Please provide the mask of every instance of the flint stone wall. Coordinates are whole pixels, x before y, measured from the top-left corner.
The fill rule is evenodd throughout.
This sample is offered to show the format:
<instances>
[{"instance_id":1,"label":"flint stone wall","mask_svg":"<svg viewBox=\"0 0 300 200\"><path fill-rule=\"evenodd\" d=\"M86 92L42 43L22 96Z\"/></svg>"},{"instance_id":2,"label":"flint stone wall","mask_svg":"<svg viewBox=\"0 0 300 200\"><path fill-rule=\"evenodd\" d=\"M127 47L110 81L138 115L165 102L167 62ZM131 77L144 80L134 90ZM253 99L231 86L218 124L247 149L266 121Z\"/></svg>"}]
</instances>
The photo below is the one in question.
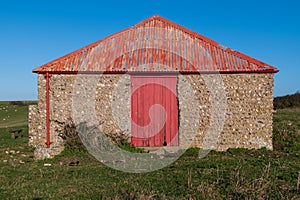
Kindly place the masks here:
<instances>
[{"instance_id":1,"label":"flint stone wall","mask_svg":"<svg viewBox=\"0 0 300 200\"><path fill-rule=\"evenodd\" d=\"M273 100L273 74L255 74L225 74L219 75L222 80L222 85L216 83L214 75L179 75L177 87L179 106L179 144L183 147L191 146L204 148L209 147L221 151L231 148L263 148L272 149L272 122ZM109 135L116 136L121 136L130 140L131 113L130 104L130 75L124 75L65 75L52 75L50 79L50 132L53 151L47 151L46 157L51 157L62 151L64 147L62 138L58 135L63 129L64 123L72 119L76 121L85 120L91 125L97 125L100 130ZM44 75L38 75L38 105L29 107L29 145L41 150L45 146L46 138L45 121L46 117L45 96L46 92L45 87L46 83ZM224 124L220 133L215 129L210 129L215 123L211 116L214 108L218 104L212 104L214 100L212 96L216 93L225 93L226 110L218 110L225 118ZM42 154L35 157L43 157Z\"/></svg>"},{"instance_id":2,"label":"flint stone wall","mask_svg":"<svg viewBox=\"0 0 300 200\"><path fill-rule=\"evenodd\" d=\"M203 144L217 150L223 151L229 148L253 148L257 149L265 147L272 150L272 135L273 101L273 90L274 84L273 74L222 74L221 77L224 88L220 87L216 89L221 92L225 92L226 98L226 111L219 115L225 115L225 120L220 133L215 134L213 138L208 137L210 136L209 128L215 124L211 124L212 100L212 91L209 90L208 84L211 84L211 81L203 81L213 79L213 75L192 75L184 76L184 80L179 78L178 92L180 115L180 128L181 132L185 131L187 127L192 127L189 117L189 113L195 111L187 101L191 101L183 86L182 82L187 81L192 85L195 99L198 103L197 111L199 114L199 125L196 127L185 136L185 140L181 139L181 145L186 146L184 142L191 143L193 147L204 147ZM214 139L214 142L206 141L206 139ZM183 138L183 133L178 136Z\"/></svg>"}]
</instances>

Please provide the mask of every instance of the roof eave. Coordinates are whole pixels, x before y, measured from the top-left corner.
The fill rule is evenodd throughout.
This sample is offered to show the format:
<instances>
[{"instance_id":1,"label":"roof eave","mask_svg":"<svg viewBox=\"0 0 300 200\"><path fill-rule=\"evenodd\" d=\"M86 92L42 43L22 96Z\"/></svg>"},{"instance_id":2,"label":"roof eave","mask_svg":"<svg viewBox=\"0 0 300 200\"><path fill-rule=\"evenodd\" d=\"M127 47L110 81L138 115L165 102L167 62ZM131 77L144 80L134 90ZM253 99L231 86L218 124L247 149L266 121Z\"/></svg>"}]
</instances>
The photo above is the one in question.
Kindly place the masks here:
<instances>
[{"instance_id":1,"label":"roof eave","mask_svg":"<svg viewBox=\"0 0 300 200\"><path fill-rule=\"evenodd\" d=\"M208 71L33 71L33 73L42 74L50 73L51 74L136 74L140 73L151 74L161 73L168 74L166 73L172 74L170 73L177 74L236 74L255 73L276 73L280 71L276 69L269 69L267 70L251 70L239 71L231 70L233 71L228 70L212 71L206 70Z\"/></svg>"}]
</instances>

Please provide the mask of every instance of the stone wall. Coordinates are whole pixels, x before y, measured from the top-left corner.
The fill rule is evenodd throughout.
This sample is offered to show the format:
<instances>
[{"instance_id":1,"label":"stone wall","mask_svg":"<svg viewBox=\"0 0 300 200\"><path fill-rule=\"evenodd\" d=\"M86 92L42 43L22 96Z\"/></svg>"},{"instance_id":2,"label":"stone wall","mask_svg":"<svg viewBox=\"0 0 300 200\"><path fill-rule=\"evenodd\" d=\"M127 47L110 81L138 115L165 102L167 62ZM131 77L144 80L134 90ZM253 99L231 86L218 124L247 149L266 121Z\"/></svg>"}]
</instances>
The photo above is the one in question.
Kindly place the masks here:
<instances>
[{"instance_id":1,"label":"stone wall","mask_svg":"<svg viewBox=\"0 0 300 200\"><path fill-rule=\"evenodd\" d=\"M273 87L273 74L222 74L221 77L223 84L226 97L226 101L225 122L221 132L216 135L216 143L212 148L223 151L229 148L260 148L265 147L272 150L272 135ZM187 133L186 140L181 140L181 145L190 144L195 147L203 147L203 141L209 132L212 105L211 92L208 87L209 81L203 81L207 80L207 76L216 76L214 75L190 75L179 78L178 89L178 94L180 109L180 139L188 126L192 127L189 117L191 112L193 112L197 109L199 119L198 126ZM187 92L183 82L188 82L192 87L195 94L192 99ZM197 101L198 109L187 102L193 102ZM188 141L193 138L193 141Z\"/></svg>"},{"instance_id":2,"label":"stone wall","mask_svg":"<svg viewBox=\"0 0 300 200\"><path fill-rule=\"evenodd\" d=\"M180 146L185 147L191 146L198 147L203 147L203 143L213 134L210 130L214 123L211 116L215 105L212 103L214 94L222 91L226 96L226 110L219 111L226 117L221 132L207 140L214 140L215 144L210 146L217 150L223 150L240 147L247 148L260 148L265 147L272 150L272 121L273 99L273 74L251 74L226 74L218 75L222 82L222 87L215 82L215 75L179 75L177 88L178 92L179 110L179 140ZM130 75L106 75L52 75L50 79L50 99L51 111L50 115L51 135L51 148L55 148L53 155L49 154L50 157L60 152L63 148L63 141L58 134L63 128L64 122L71 118L86 119L92 124L98 124L101 131L111 135L121 135L130 139ZM44 148L46 139L45 120L46 115L45 104L45 86L46 82L43 75L38 75L38 105L29 107L29 144L34 147L40 148Z\"/></svg>"},{"instance_id":3,"label":"stone wall","mask_svg":"<svg viewBox=\"0 0 300 200\"><path fill-rule=\"evenodd\" d=\"M224 150L230 147L233 148L239 147L248 148L260 148L265 147L268 149L272 149L272 129L273 107L273 91L274 85L273 74L242 74L240 75L227 75L223 78L226 87L227 95L227 114L225 126L219 140L219 149Z\"/></svg>"},{"instance_id":4,"label":"stone wall","mask_svg":"<svg viewBox=\"0 0 300 200\"><path fill-rule=\"evenodd\" d=\"M51 148L56 149L47 153L51 157L63 150L63 140L59 135L63 130L66 122L70 122L70 119L83 119L89 123L88 125L99 124L99 129L105 133L113 135L122 135L129 138L130 132L130 77L126 75L52 75L50 79L50 132ZM38 75L38 106L30 106L29 111L29 145L38 148L43 152L42 148L45 147L46 137L45 118L46 120L45 91L46 82L44 75ZM114 119L112 112L120 112L125 114L121 115L116 119ZM115 122L122 122L121 130ZM116 93L114 88L118 88L120 92ZM112 109L112 103L115 109Z\"/></svg>"}]
</instances>

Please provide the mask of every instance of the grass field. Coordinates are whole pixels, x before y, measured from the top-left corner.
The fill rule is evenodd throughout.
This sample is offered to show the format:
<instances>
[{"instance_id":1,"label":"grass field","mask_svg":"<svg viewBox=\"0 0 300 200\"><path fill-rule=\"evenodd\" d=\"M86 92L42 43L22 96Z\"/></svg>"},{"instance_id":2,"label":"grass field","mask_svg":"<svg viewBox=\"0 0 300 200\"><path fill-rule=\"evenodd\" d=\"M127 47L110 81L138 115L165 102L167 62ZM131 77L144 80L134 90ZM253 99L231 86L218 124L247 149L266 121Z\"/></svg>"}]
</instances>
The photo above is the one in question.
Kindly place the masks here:
<instances>
[{"instance_id":1,"label":"grass field","mask_svg":"<svg viewBox=\"0 0 300 200\"><path fill-rule=\"evenodd\" d=\"M18 126L26 126L28 122L28 105L35 104L37 103L32 101L22 102L7 102L3 101L1 102L0 103L0 128L6 128ZM20 104L22 105L18 105L18 103Z\"/></svg>"},{"instance_id":2,"label":"grass field","mask_svg":"<svg viewBox=\"0 0 300 200\"><path fill-rule=\"evenodd\" d=\"M33 161L33 150L27 146L27 104L22 106L12 105L7 102L0 102L0 121L0 199L106 199L239 199L300 199L300 109L292 109L278 110L274 115L274 151L268 151L264 149L258 150L230 149L226 152L217 152L213 151L203 159L198 159L198 149L190 149L179 159L169 166L155 172L140 174L130 174L114 170L105 166L87 154L65 153L51 160ZM7 126L17 128L24 128L26 137L19 139L11 139L9 134L6 130ZM79 161L79 166L70 166L69 163ZM3 122L2 118L8 118L6 122ZM44 166L45 162L52 166Z\"/></svg>"}]
</instances>

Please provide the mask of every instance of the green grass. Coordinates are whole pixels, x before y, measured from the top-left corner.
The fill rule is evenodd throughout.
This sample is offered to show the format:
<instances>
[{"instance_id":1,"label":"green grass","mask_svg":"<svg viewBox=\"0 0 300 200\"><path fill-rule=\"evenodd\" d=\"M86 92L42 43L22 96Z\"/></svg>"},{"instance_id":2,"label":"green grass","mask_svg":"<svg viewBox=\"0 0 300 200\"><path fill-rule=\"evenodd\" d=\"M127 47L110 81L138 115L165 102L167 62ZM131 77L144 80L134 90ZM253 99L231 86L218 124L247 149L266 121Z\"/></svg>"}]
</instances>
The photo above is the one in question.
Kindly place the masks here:
<instances>
[{"instance_id":1,"label":"green grass","mask_svg":"<svg viewBox=\"0 0 300 200\"><path fill-rule=\"evenodd\" d=\"M281 149L285 151L292 151L296 150L300 151L300 108L295 108L293 109L286 109L278 110L276 114L274 115L273 124L273 139L274 147L279 150Z\"/></svg>"},{"instance_id":2,"label":"green grass","mask_svg":"<svg viewBox=\"0 0 300 200\"><path fill-rule=\"evenodd\" d=\"M18 106L20 105L13 105L9 102L3 101L1 102L0 100L0 128L7 128L17 126L26 126L28 121L28 105L35 104L37 103L33 101L23 102L24 105Z\"/></svg>"},{"instance_id":3,"label":"green grass","mask_svg":"<svg viewBox=\"0 0 300 200\"><path fill-rule=\"evenodd\" d=\"M26 136L20 139L10 139L10 135L5 128L0 128L0 199L104 199L186 199L190 198L197 199L300 199L300 185L300 150L298 144L300 121L300 110L279 110L274 117L274 143L281 147L273 151L268 151L264 149L258 150L230 149L226 152L217 152L213 151L207 156L202 159L198 158L198 149L190 149L179 159L169 166L154 172L139 174L133 174L117 171L102 164L87 154L65 154L58 156L51 160L33 161L33 150L27 147L27 125L21 126L16 125L16 128L23 128ZM26 113L20 111L18 118L25 118ZM79 166L69 166L69 163L79 161ZM43 166L49 162L51 166Z\"/></svg>"}]
</instances>

